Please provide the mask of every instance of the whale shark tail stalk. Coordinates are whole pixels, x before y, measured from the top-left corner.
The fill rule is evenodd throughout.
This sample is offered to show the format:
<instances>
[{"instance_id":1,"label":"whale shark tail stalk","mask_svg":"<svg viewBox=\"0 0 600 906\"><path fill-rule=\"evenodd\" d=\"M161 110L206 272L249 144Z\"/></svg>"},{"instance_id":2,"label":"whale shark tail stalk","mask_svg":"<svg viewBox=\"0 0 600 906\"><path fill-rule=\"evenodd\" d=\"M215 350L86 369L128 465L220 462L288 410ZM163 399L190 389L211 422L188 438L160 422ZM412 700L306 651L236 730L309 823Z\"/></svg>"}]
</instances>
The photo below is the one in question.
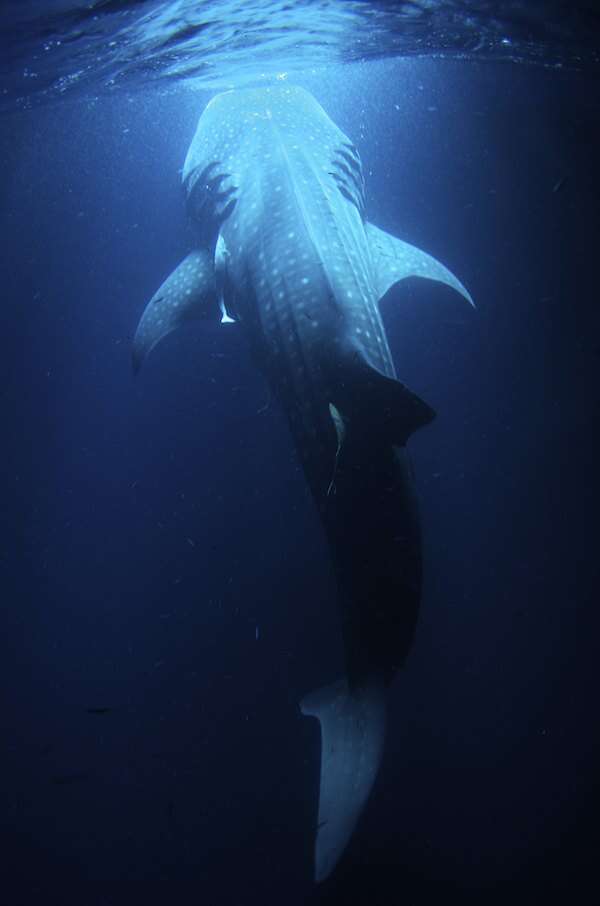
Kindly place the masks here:
<instances>
[{"instance_id":1,"label":"whale shark tail stalk","mask_svg":"<svg viewBox=\"0 0 600 906\"><path fill-rule=\"evenodd\" d=\"M382 681L373 680L352 690L345 679L308 694L300 703L302 714L318 718L321 730L321 755L318 821L315 848L315 878L317 882L323 881L331 874L345 849L372 788L380 765L385 733L386 716L385 687Z\"/></svg>"}]
</instances>

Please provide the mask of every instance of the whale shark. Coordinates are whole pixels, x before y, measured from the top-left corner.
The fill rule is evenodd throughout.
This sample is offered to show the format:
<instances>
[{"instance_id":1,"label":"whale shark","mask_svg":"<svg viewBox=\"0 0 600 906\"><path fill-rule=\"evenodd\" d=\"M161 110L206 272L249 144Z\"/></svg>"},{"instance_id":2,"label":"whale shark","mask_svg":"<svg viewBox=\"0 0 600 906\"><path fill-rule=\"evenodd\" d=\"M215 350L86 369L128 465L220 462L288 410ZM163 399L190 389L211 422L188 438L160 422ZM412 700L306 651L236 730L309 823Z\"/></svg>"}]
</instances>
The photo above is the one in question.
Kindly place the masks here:
<instances>
[{"instance_id":1,"label":"whale shark","mask_svg":"<svg viewBox=\"0 0 600 906\"><path fill-rule=\"evenodd\" d=\"M133 341L133 370L138 371L155 344L176 328L192 320L235 322L245 331L255 360L287 416L293 441L320 517L335 572L344 651L344 673L300 702L302 714L318 718L321 734L318 816L315 823L314 878L319 882L330 876L346 848L370 794L381 761L385 734L388 688L407 657L413 639L421 594L421 539L417 504L407 446L411 434L434 419L434 410L397 378L378 303L394 284L413 276L451 286L473 306L469 292L454 274L432 256L370 223L365 217L365 184L359 151L308 91L287 84L227 91L213 98L202 112L182 170L185 205L195 231L194 247L158 289L144 310Z\"/></svg>"}]
</instances>

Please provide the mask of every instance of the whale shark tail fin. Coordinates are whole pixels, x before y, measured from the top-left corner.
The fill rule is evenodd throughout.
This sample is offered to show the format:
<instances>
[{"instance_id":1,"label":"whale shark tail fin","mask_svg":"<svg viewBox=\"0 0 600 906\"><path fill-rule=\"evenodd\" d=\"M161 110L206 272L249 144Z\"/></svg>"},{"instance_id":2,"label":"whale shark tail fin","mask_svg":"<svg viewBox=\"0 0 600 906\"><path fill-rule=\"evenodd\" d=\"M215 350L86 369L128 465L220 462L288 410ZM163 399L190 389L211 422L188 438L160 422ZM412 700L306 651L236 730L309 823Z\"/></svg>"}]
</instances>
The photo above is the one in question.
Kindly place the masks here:
<instances>
[{"instance_id":1,"label":"whale shark tail fin","mask_svg":"<svg viewBox=\"0 0 600 906\"><path fill-rule=\"evenodd\" d=\"M301 702L301 710L304 715L318 717L321 729L321 758L319 803L315 851L315 878L317 882L325 880L335 868L347 845L370 793L380 764L385 732L386 707L385 702L385 688L382 682L366 683L351 691L346 680L340 680L305 697Z\"/></svg>"}]
</instances>

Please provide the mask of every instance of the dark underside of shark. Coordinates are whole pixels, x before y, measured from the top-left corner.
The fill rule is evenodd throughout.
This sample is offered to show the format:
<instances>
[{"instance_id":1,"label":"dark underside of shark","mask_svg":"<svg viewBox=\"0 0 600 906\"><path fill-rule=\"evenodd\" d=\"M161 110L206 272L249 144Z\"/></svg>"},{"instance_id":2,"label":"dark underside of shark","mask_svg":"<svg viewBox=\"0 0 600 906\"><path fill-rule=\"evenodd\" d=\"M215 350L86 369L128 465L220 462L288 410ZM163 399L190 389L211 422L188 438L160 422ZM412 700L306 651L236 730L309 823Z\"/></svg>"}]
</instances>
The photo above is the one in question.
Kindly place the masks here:
<instances>
[{"instance_id":1,"label":"dark underside of shark","mask_svg":"<svg viewBox=\"0 0 600 906\"><path fill-rule=\"evenodd\" d=\"M346 676L302 700L302 712L320 719L322 751L315 857L316 880L327 878L342 855L370 792L379 766L385 732L386 688L407 656L415 629L421 589L421 551L418 516L406 445L411 433L435 417L431 408L397 379L379 309L379 300L396 281L415 276L445 283L473 302L465 287L436 259L366 222L364 215L364 181L358 151L305 89L279 86L226 92L212 99L202 114L182 171L186 203L197 233L197 245L165 281L145 308L134 339L134 370L162 337L191 319L237 320L246 332L256 361L286 412L298 454L324 526L336 572L346 660Z\"/></svg>"}]
</instances>

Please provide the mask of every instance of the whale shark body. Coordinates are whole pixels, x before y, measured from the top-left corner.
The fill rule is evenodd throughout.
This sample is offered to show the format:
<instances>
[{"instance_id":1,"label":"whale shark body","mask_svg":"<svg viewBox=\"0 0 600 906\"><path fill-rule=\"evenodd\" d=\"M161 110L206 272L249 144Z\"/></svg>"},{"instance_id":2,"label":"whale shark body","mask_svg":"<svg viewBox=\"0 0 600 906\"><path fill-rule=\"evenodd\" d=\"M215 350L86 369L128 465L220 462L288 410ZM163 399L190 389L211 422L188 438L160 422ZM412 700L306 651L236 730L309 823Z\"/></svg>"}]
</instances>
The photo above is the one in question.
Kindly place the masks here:
<instances>
[{"instance_id":1,"label":"whale shark body","mask_svg":"<svg viewBox=\"0 0 600 906\"><path fill-rule=\"evenodd\" d=\"M387 687L408 654L415 628L421 589L420 531L406 443L412 433L435 417L432 409L398 380L379 310L379 300L395 282L414 275L447 284L473 303L468 291L451 272L431 256L367 223L364 212L364 182L358 150L309 93L299 87L282 86L230 91L216 96L203 111L181 173L188 211L197 231L197 244L148 302L135 335L133 354L135 371L160 339L190 319L239 321L250 341L254 357L286 413L295 445L327 537L336 574L345 653L345 675L301 701L302 713L318 718L321 730L320 788L315 850L315 877L319 882L332 872L349 840L372 787L380 762L385 732Z\"/></svg>"}]
</instances>

